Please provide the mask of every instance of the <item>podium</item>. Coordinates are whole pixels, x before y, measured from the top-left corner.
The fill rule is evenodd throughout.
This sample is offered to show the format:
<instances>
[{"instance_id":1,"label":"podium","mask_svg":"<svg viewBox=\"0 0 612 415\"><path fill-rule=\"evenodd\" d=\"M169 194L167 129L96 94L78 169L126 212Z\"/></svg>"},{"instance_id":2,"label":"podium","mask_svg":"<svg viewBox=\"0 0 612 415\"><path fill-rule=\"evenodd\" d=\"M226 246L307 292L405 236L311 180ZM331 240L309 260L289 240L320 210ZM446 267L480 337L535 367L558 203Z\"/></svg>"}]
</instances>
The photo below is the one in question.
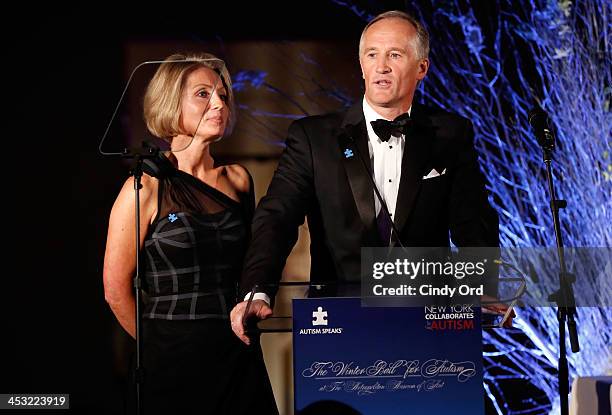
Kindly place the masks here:
<instances>
[{"instance_id":1,"label":"podium","mask_svg":"<svg viewBox=\"0 0 612 415\"><path fill-rule=\"evenodd\" d=\"M439 415L484 415L484 403L481 317L480 308L465 305L416 307L362 307L361 298L308 298L293 300L293 333L295 414L308 415L378 414L393 415L418 414Z\"/></svg>"}]
</instances>

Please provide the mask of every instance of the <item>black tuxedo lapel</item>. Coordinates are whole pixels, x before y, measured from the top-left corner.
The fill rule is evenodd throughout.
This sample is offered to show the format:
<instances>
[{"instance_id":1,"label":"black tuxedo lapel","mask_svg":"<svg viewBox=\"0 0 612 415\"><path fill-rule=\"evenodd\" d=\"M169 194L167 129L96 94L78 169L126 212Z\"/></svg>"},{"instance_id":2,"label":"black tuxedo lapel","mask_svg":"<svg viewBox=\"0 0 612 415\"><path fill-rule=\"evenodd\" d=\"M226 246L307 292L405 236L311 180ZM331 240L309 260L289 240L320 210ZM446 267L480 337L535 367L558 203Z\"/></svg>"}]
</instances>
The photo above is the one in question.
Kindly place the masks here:
<instances>
[{"instance_id":1,"label":"black tuxedo lapel","mask_svg":"<svg viewBox=\"0 0 612 415\"><path fill-rule=\"evenodd\" d=\"M434 133L429 118L418 105L414 105L411 112L411 123L405 136L405 144L402 158L401 177L395 213L395 223L396 227L400 233L404 227L414 205L415 200L420 190L424 168L428 161L431 155L431 142Z\"/></svg>"},{"instance_id":2,"label":"black tuxedo lapel","mask_svg":"<svg viewBox=\"0 0 612 415\"><path fill-rule=\"evenodd\" d=\"M347 113L337 137L343 163L358 212L366 230L366 239L362 242L368 245L375 245L379 244L376 223L372 182L367 172L371 175L372 169L368 146L367 132L361 101L352 106Z\"/></svg>"}]
</instances>

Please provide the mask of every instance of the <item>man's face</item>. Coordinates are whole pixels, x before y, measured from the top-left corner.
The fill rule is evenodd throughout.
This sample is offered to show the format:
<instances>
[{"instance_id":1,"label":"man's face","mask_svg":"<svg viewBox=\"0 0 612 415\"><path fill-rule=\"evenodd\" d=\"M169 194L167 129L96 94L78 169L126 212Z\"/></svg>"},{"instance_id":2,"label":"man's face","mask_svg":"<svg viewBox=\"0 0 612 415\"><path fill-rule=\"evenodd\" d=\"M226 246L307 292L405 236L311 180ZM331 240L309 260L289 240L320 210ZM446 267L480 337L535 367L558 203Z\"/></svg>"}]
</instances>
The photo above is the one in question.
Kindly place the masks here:
<instances>
[{"instance_id":1,"label":"man's face","mask_svg":"<svg viewBox=\"0 0 612 415\"><path fill-rule=\"evenodd\" d=\"M370 26L364 35L360 55L360 63L365 84L365 95L368 103L374 107L397 108L402 112L407 111L411 104L417 82L425 77L429 63L426 59L419 59L417 52L417 41L416 30L410 22L400 18L388 18L379 21Z\"/></svg>"}]
</instances>

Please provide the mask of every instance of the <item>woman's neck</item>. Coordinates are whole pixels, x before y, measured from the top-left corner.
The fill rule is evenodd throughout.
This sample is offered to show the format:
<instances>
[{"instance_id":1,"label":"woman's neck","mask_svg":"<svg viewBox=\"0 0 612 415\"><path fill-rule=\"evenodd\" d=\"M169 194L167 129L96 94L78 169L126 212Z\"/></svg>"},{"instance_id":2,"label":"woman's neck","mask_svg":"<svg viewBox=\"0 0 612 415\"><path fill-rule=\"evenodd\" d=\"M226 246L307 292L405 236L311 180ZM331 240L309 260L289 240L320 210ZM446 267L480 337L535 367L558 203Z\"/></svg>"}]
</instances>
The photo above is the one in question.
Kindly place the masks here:
<instances>
[{"instance_id":1,"label":"woman's neck","mask_svg":"<svg viewBox=\"0 0 612 415\"><path fill-rule=\"evenodd\" d=\"M199 178L203 178L214 169L214 160L211 155L209 143L192 140L188 147L173 153L177 160L178 164L178 169Z\"/></svg>"}]
</instances>

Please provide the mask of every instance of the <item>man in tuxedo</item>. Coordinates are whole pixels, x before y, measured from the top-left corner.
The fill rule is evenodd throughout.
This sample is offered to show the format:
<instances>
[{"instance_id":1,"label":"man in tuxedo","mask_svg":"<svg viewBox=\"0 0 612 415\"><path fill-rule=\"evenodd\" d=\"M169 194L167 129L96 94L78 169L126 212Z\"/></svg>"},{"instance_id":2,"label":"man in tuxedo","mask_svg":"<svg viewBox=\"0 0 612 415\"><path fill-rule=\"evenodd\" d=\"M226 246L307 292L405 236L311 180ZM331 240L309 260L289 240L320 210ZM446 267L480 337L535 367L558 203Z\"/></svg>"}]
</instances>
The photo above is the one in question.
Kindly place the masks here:
<instances>
[{"instance_id":1,"label":"man in tuxedo","mask_svg":"<svg viewBox=\"0 0 612 415\"><path fill-rule=\"evenodd\" d=\"M269 287L279 280L287 257L296 241L299 227L307 216L311 240L311 282L337 281L341 283L358 281L361 274L360 247L376 246L449 247L449 234L455 246L484 247L498 246L498 217L488 203L484 178L480 172L473 144L473 128L468 120L453 114L413 103L415 90L428 71L429 36L423 26L410 15L394 10L375 17L363 30L359 47L359 59L365 86L364 98L346 112L307 117L294 122L289 128L285 149L267 193L258 206L253 221L251 245L247 253L241 285L241 297L258 285L248 317L263 319L271 315L270 302L277 290ZM243 300L231 312L232 328L239 338L249 344L242 322L247 302Z\"/></svg>"}]
</instances>

